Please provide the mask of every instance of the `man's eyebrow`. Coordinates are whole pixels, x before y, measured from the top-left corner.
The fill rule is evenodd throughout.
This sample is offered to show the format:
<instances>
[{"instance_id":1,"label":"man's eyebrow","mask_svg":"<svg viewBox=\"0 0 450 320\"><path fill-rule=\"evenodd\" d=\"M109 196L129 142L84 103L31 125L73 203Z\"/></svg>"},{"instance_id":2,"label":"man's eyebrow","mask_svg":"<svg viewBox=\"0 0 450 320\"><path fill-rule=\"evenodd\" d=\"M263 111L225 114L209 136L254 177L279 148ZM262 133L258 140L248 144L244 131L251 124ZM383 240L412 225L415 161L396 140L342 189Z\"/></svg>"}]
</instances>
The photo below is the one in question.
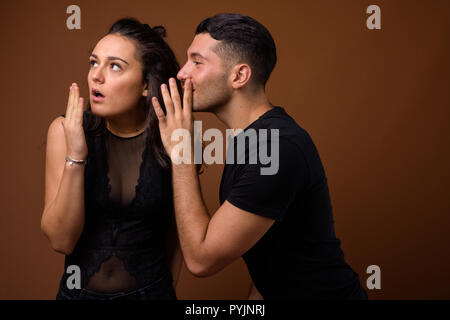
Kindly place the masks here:
<instances>
[{"instance_id":1,"label":"man's eyebrow","mask_svg":"<svg viewBox=\"0 0 450 320\"><path fill-rule=\"evenodd\" d=\"M204 56L197 52L193 52L188 55L192 58L200 58L205 60L209 60L208 59L204 57Z\"/></svg>"},{"instance_id":2,"label":"man's eyebrow","mask_svg":"<svg viewBox=\"0 0 450 320\"><path fill-rule=\"evenodd\" d=\"M128 65L128 62L121 58L113 56L109 56L108 55L107 60L118 60L122 61ZM99 59L97 55L93 54L91 54L91 56L97 59Z\"/></svg>"}]
</instances>

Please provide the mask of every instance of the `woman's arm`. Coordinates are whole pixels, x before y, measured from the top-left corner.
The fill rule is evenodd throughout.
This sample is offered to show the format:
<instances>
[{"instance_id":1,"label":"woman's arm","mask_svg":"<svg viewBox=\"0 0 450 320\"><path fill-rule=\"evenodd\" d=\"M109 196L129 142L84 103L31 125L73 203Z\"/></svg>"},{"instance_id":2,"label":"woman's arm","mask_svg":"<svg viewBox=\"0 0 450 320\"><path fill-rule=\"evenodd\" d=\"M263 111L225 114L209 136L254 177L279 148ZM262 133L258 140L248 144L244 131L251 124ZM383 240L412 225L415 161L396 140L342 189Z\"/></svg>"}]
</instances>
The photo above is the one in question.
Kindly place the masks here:
<instances>
[{"instance_id":1,"label":"woman's arm","mask_svg":"<svg viewBox=\"0 0 450 320\"><path fill-rule=\"evenodd\" d=\"M68 105L65 118L61 117L55 119L49 127L47 141L45 179L45 203L41 221L41 229L50 241L54 250L64 254L71 254L84 228L84 172L85 168L84 164L69 164L65 159L66 155L76 160L84 160L87 156L87 149L82 124L83 109L82 104L83 100L78 95L78 87L71 86Z\"/></svg>"}]
</instances>

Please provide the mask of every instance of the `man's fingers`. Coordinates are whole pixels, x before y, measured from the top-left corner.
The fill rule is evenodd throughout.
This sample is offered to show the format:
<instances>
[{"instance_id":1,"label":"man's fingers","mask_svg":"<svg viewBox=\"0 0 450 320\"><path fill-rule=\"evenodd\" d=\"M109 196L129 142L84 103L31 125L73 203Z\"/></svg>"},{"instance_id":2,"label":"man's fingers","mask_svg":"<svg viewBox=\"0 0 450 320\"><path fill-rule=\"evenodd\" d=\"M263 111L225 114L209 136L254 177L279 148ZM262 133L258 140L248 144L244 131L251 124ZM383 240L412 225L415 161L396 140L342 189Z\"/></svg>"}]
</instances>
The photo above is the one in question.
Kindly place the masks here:
<instances>
[{"instance_id":1,"label":"man's fingers","mask_svg":"<svg viewBox=\"0 0 450 320\"><path fill-rule=\"evenodd\" d=\"M170 92L172 100L174 107L174 112L177 113L181 112L182 107L181 104L181 99L178 90L177 84L174 78L170 78L169 80Z\"/></svg>"},{"instance_id":2,"label":"man's fingers","mask_svg":"<svg viewBox=\"0 0 450 320\"><path fill-rule=\"evenodd\" d=\"M161 106L160 105L158 99L155 97L153 97L152 100L152 104L155 111L156 116L157 116L160 123L164 122L165 120L165 116Z\"/></svg>"},{"instance_id":3,"label":"man's fingers","mask_svg":"<svg viewBox=\"0 0 450 320\"><path fill-rule=\"evenodd\" d=\"M161 87L161 91L164 103L166 108L167 116L174 114L174 108L172 100L166 84L162 84Z\"/></svg>"},{"instance_id":4,"label":"man's fingers","mask_svg":"<svg viewBox=\"0 0 450 320\"><path fill-rule=\"evenodd\" d=\"M190 116L192 112L192 107L193 103L192 98L192 83L190 79L186 79L184 83L183 105L183 110L185 114Z\"/></svg>"}]
</instances>

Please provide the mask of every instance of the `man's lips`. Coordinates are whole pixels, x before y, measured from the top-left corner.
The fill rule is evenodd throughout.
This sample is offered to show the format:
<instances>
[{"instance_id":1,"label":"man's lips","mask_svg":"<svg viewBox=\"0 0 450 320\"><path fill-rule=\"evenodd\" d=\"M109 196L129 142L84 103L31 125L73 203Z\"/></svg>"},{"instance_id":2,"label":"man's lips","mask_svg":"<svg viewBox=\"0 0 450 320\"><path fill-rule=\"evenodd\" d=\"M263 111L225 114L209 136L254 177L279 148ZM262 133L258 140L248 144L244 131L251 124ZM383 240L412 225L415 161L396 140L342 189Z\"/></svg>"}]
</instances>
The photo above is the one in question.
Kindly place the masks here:
<instances>
[{"instance_id":1,"label":"man's lips","mask_svg":"<svg viewBox=\"0 0 450 320\"><path fill-rule=\"evenodd\" d=\"M185 82L183 81L182 80L181 85L184 91L186 89ZM191 85L192 91L195 91L195 86L194 88L193 84L191 80Z\"/></svg>"}]
</instances>

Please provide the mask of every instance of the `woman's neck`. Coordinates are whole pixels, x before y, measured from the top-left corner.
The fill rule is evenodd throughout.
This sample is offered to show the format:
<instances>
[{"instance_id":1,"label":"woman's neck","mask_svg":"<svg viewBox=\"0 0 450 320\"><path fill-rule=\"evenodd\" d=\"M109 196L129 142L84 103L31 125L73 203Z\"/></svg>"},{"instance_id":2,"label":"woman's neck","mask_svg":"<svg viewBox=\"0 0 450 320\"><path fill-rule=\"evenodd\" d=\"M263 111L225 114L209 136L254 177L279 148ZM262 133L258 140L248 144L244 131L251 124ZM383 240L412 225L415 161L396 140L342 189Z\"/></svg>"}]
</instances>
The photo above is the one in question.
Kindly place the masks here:
<instances>
[{"instance_id":1,"label":"woman's neck","mask_svg":"<svg viewBox=\"0 0 450 320\"><path fill-rule=\"evenodd\" d=\"M144 110L140 108L137 108L132 111L126 114L122 114L118 116L109 118L106 119L106 126L109 131L118 136L123 137L132 137L137 135L141 133L146 129L147 125L147 119L146 114Z\"/></svg>"}]
</instances>

